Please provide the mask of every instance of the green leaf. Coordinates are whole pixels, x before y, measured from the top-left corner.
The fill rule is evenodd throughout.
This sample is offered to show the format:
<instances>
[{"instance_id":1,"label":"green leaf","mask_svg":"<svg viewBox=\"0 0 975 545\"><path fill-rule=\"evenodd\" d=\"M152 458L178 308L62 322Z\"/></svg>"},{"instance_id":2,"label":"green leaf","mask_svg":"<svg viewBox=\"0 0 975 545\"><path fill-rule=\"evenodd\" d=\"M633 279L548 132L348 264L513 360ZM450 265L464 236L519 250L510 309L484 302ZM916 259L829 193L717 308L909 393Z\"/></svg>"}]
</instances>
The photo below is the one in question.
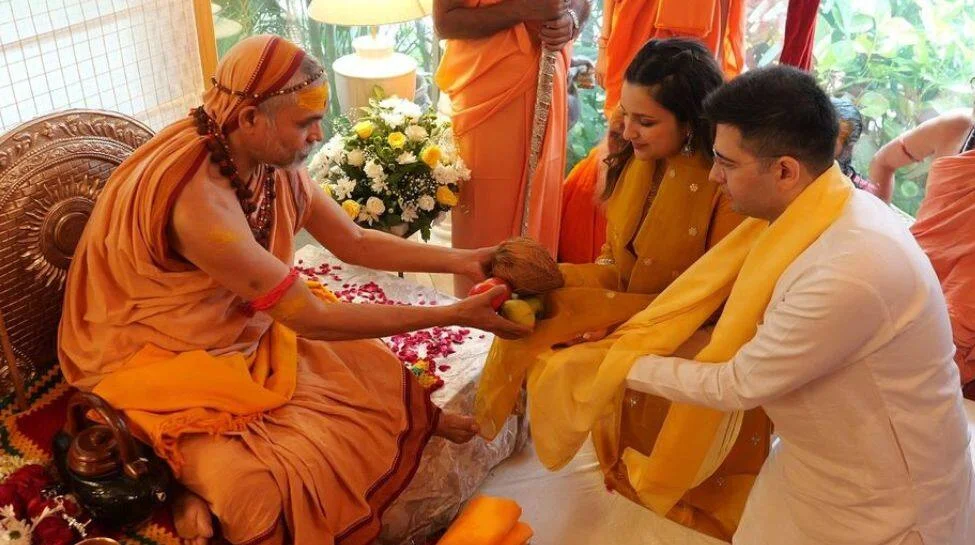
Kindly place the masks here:
<instances>
[{"instance_id":1,"label":"green leaf","mask_svg":"<svg viewBox=\"0 0 975 545\"><path fill-rule=\"evenodd\" d=\"M891 56L901 48L917 44L921 41L920 40L916 28L912 24L902 17L894 17L884 23L878 30L881 44L880 49L887 56Z\"/></svg>"},{"instance_id":2,"label":"green leaf","mask_svg":"<svg viewBox=\"0 0 975 545\"><path fill-rule=\"evenodd\" d=\"M862 13L856 13L853 18L848 28L848 30L852 33L858 34L868 32L874 29L875 25L875 21L873 16Z\"/></svg>"},{"instance_id":3,"label":"green leaf","mask_svg":"<svg viewBox=\"0 0 975 545\"><path fill-rule=\"evenodd\" d=\"M868 91L861 96L858 102L862 114L866 117L877 119L881 118L887 111L890 107L888 99L883 95L874 91Z\"/></svg>"},{"instance_id":4,"label":"green leaf","mask_svg":"<svg viewBox=\"0 0 975 545\"><path fill-rule=\"evenodd\" d=\"M829 52L835 59L835 63L840 65L849 64L856 60L858 55L856 42L853 40L842 40L835 43L829 48Z\"/></svg>"}]
</instances>

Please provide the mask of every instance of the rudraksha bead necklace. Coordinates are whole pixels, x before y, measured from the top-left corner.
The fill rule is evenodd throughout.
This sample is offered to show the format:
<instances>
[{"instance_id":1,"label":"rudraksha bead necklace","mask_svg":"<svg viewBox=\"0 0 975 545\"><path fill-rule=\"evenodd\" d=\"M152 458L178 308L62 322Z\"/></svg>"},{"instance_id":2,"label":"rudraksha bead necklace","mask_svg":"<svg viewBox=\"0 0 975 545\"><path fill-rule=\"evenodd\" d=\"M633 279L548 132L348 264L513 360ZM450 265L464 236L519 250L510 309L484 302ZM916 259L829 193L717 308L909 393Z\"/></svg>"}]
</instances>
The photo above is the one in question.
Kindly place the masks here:
<instances>
[{"instance_id":1,"label":"rudraksha bead necklace","mask_svg":"<svg viewBox=\"0 0 975 545\"><path fill-rule=\"evenodd\" d=\"M263 189L264 194L258 206L254 201L254 193L239 175L237 167L232 157L226 140L217 124L206 112L202 105L191 112L197 123L197 133L206 137L206 146L209 152L210 161L218 167L220 174L229 180L244 213L256 241L265 248L269 248L270 233L273 216L273 204L276 197L274 186L274 169L268 165L262 165L264 170Z\"/></svg>"}]
</instances>

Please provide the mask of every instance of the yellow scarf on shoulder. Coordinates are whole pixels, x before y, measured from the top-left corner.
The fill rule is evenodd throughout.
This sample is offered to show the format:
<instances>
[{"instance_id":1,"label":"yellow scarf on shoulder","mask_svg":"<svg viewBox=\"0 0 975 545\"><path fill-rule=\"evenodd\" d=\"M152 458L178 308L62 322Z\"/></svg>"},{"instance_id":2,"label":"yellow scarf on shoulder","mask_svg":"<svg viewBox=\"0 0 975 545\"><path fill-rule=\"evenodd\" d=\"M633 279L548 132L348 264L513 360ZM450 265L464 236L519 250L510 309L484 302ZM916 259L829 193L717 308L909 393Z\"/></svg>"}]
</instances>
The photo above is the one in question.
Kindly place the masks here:
<instances>
[{"instance_id":1,"label":"yellow scarf on shoulder","mask_svg":"<svg viewBox=\"0 0 975 545\"><path fill-rule=\"evenodd\" d=\"M550 469L558 469L570 461L591 431L598 450L619 455L619 417L626 378L636 359L647 354L671 355L725 303L725 308L708 345L694 357L698 361L719 363L729 361L755 334L781 273L838 218L852 193L852 185L835 164L801 193L774 223L749 218L686 271L649 305L604 340L545 353L536 361L545 361L545 365L533 365L528 376L529 409L535 447L540 460ZM688 490L696 486L716 470L736 440L742 414L730 414L694 405L672 403L649 457L631 449L621 454L629 479L644 505L664 516Z\"/></svg>"}]
</instances>

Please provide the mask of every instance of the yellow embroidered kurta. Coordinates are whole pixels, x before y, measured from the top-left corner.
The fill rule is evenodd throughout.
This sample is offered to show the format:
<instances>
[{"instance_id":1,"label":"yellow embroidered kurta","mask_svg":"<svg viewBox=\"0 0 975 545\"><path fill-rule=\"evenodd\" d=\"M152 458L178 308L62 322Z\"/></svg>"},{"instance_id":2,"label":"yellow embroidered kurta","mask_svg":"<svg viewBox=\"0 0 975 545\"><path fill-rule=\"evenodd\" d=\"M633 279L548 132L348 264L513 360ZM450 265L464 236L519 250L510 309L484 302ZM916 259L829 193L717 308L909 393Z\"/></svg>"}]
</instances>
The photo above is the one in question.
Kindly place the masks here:
<instances>
[{"instance_id":1,"label":"yellow embroidered kurta","mask_svg":"<svg viewBox=\"0 0 975 545\"><path fill-rule=\"evenodd\" d=\"M659 187L652 196L657 165L634 159L627 165L615 190L607 205L607 241L596 264L561 266L568 286L598 287L631 293L648 295L659 293L675 278L742 221L742 217L731 210L729 201L707 177L711 166L710 161L700 156L687 157L678 155L659 164L661 169Z\"/></svg>"},{"instance_id":2,"label":"yellow embroidered kurta","mask_svg":"<svg viewBox=\"0 0 975 545\"><path fill-rule=\"evenodd\" d=\"M658 293L708 249L739 224L743 218L731 210L729 201L708 178L710 161L700 156L686 157L677 155L660 162L661 173L658 187L654 187L656 164L633 159L625 168L607 206L607 238L599 264L561 264L566 286L546 296L546 319L540 320L530 338L514 341L497 340L492 347L478 394L475 410L484 437L492 438L500 430L514 406L528 360L553 346L588 332L619 324L647 306Z\"/></svg>"},{"instance_id":3,"label":"yellow embroidered kurta","mask_svg":"<svg viewBox=\"0 0 975 545\"><path fill-rule=\"evenodd\" d=\"M552 347L588 332L618 325L646 308L661 291L744 220L730 208L730 201L708 177L711 161L701 156L677 156L655 163L631 159L607 204L607 240L598 263L579 265L562 264L566 287L546 295L546 318L539 321L531 337L516 341L496 340L489 355L475 405L475 413L484 436L492 439L512 411L526 377L544 368ZM767 453L768 422L764 414L759 410L746 413L741 434L750 440L734 448L714 475L669 512L668 517L716 537L731 537L749 488ZM667 402L631 391L619 425L620 453L628 447L647 453L654 445L645 443L658 432L669 407ZM639 498L622 473L617 454L597 443L597 450L608 486L638 502ZM724 487L728 476L748 475L742 486ZM569 461L548 459L539 451L543 464L554 470ZM730 494L737 499L729 503L722 501ZM757 436L760 441L753 443L750 438Z\"/></svg>"},{"instance_id":4,"label":"yellow embroidered kurta","mask_svg":"<svg viewBox=\"0 0 975 545\"><path fill-rule=\"evenodd\" d=\"M714 536L728 540L735 531L750 490L768 449L770 426L762 412L724 412L640 395L625 389L625 379L634 361L644 355L693 353L698 362L724 362L754 335L775 283L782 271L837 218L853 188L835 165L806 189L774 225L753 218L745 221L662 292L646 309L638 312L606 339L557 350L513 355L499 350L498 355L509 358L484 389L489 392L518 387L520 377L527 377L530 409L536 453L547 467L555 469L570 461L590 432L608 485L657 513ZM724 309L710 339L702 342L693 335L724 305ZM607 291L624 300L634 295ZM585 313L575 317L579 322L589 319ZM592 313L598 313L603 305L592 305Z\"/></svg>"}]
</instances>

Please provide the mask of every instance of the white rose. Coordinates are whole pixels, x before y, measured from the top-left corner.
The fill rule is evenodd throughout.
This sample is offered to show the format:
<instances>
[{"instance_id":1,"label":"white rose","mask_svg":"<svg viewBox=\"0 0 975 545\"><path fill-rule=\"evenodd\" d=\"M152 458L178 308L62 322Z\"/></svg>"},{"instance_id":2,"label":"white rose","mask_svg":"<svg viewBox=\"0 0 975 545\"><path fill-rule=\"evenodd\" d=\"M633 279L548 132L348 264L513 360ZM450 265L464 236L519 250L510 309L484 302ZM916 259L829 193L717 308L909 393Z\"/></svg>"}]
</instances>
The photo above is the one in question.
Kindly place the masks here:
<instances>
[{"instance_id":1,"label":"white rose","mask_svg":"<svg viewBox=\"0 0 975 545\"><path fill-rule=\"evenodd\" d=\"M411 223L416 220L419 216L416 207L413 205L407 205L403 207L403 210L401 216L402 221L407 223Z\"/></svg>"},{"instance_id":2,"label":"white rose","mask_svg":"<svg viewBox=\"0 0 975 545\"><path fill-rule=\"evenodd\" d=\"M390 113L385 112L380 114L380 118L392 129L397 129L405 123L405 116L396 112Z\"/></svg>"},{"instance_id":3,"label":"white rose","mask_svg":"<svg viewBox=\"0 0 975 545\"><path fill-rule=\"evenodd\" d=\"M380 199L376 197L371 197L367 199L365 207L366 211L372 216L377 217L384 213L386 209L384 202Z\"/></svg>"},{"instance_id":4,"label":"white rose","mask_svg":"<svg viewBox=\"0 0 975 545\"><path fill-rule=\"evenodd\" d=\"M453 168L456 173L459 180L466 181L470 179L471 175L471 170L465 166L466 164L461 157L458 156L453 164Z\"/></svg>"},{"instance_id":5,"label":"white rose","mask_svg":"<svg viewBox=\"0 0 975 545\"><path fill-rule=\"evenodd\" d=\"M384 178L380 179L372 180L370 184L370 188L372 192L377 194L382 193L386 191L388 186Z\"/></svg>"},{"instance_id":6,"label":"white rose","mask_svg":"<svg viewBox=\"0 0 975 545\"><path fill-rule=\"evenodd\" d=\"M438 164L432 171L432 176L440 185L444 185L456 183L459 179L459 175L453 166L446 166L442 164Z\"/></svg>"},{"instance_id":7,"label":"white rose","mask_svg":"<svg viewBox=\"0 0 975 545\"><path fill-rule=\"evenodd\" d=\"M323 147L323 151L325 154L327 159L332 162L342 164L344 157L344 141L342 135L334 135Z\"/></svg>"},{"instance_id":8,"label":"white rose","mask_svg":"<svg viewBox=\"0 0 975 545\"><path fill-rule=\"evenodd\" d=\"M422 114L422 109L412 101L403 100L396 106L396 112L408 118L415 119L419 118Z\"/></svg>"},{"instance_id":9,"label":"white rose","mask_svg":"<svg viewBox=\"0 0 975 545\"><path fill-rule=\"evenodd\" d=\"M417 157L411 152L406 151L399 155L396 160L398 164L403 165L412 164L417 162Z\"/></svg>"},{"instance_id":10,"label":"white rose","mask_svg":"<svg viewBox=\"0 0 975 545\"><path fill-rule=\"evenodd\" d=\"M357 185L356 181L345 177L343 177L336 182L333 188L333 193L336 199L340 201L348 199L351 195Z\"/></svg>"},{"instance_id":11,"label":"white rose","mask_svg":"<svg viewBox=\"0 0 975 545\"><path fill-rule=\"evenodd\" d=\"M361 167L365 162L365 156L364 152L360 149L357 148L352 150L347 153L346 159L349 165L356 167Z\"/></svg>"},{"instance_id":12,"label":"white rose","mask_svg":"<svg viewBox=\"0 0 975 545\"><path fill-rule=\"evenodd\" d=\"M428 132L424 127L417 125L409 125L405 130L405 134L408 138L410 140L415 142L425 140L428 136Z\"/></svg>"},{"instance_id":13,"label":"white rose","mask_svg":"<svg viewBox=\"0 0 975 545\"><path fill-rule=\"evenodd\" d=\"M364 166L364 171L368 177L374 180L381 180L385 179L385 173L381 165L371 158Z\"/></svg>"},{"instance_id":14,"label":"white rose","mask_svg":"<svg viewBox=\"0 0 975 545\"><path fill-rule=\"evenodd\" d=\"M427 195L423 195L417 201L419 208L425 211L431 211L435 208L436 204L434 197Z\"/></svg>"},{"instance_id":15,"label":"white rose","mask_svg":"<svg viewBox=\"0 0 975 545\"><path fill-rule=\"evenodd\" d=\"M314 155L308 166L308 172L312 179L321 182L323 179L326 172L326 164L327 158L325 153L319 153Z\"/></svg>"},{"instance_id":16,"label":"white rose","mask_svg":"<svg viewBox=\"0 0 975 545\"><path fill-rule=\"evenodd\" d=\"M387 109L392 109L396 108L403 99L396 96L392 96L384 99L379 102L379 107Z\"/></svg>"},{"instance_id":17,"label":"white rose","mask_svg":"<svg viewBox=\"0 0 975 545\"><path fill-rule=\"evenodd\" d=\"M441 145L442 153L442 157L441 161L445 164L452 164L457 158L457 152L452 140L447 140Z\"/></svg>"}]
</instances>

